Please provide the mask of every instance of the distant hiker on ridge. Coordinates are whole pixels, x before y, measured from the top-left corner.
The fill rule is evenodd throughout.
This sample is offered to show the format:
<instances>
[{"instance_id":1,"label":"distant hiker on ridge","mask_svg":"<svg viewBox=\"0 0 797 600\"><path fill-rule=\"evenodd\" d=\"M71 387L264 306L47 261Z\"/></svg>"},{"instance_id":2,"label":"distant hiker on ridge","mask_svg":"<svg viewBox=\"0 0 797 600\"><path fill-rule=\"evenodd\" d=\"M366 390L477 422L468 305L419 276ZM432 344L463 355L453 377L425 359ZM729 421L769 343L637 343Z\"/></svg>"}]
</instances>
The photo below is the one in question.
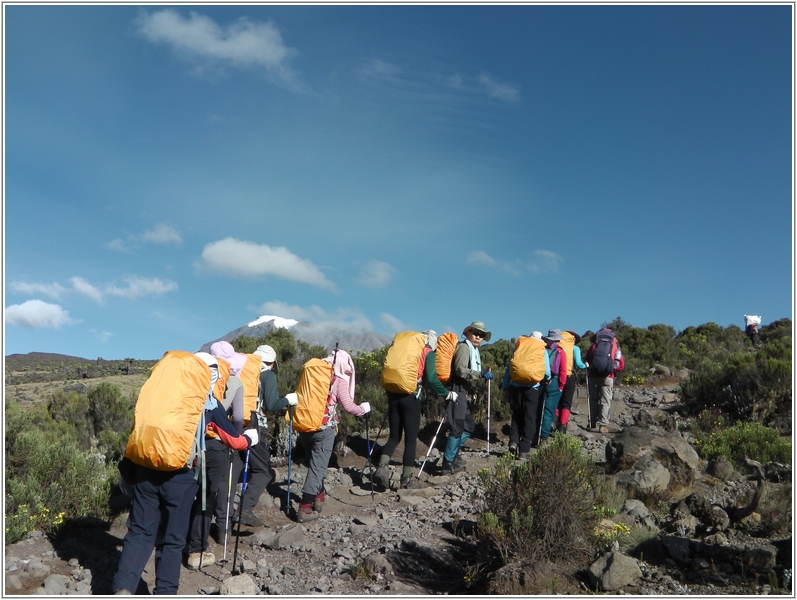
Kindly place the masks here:
<instances>
[{"instance_id":1,"label":"distant hiker on ridge","mask_svg":"<svg viewBox=\"0 0 797 600\"><path fill-rule=\"evenodd\" d=\"M754 347L758 346L758 329L761 323L761 317L754 315L744 315L745 327L745 332Z\"/></svg>"}]
</instances>

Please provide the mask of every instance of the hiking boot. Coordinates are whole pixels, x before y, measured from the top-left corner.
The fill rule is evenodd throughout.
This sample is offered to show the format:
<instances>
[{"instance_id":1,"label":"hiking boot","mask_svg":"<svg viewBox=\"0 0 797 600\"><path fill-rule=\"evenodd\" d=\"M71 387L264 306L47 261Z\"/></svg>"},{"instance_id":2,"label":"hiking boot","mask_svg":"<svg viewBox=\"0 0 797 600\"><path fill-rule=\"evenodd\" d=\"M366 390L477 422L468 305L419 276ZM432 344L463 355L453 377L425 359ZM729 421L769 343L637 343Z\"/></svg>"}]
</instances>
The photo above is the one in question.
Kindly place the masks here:
<instances>
[{"instance_id":1,"label":"hiking boot","mask_svg":"<svg viewBox=\"0 0 797 600\"><path fill-rule=\"evenodd\" d=\"M297 513L297 522L302 523L312 521L318 519L319 513L313 510L312 504L300 504Z\"/></svg>"},{"instance_id":2,"label":"hiking boot","mask_svg":"<svg viewBox=\"0 0 797 600\"><path fill-rule=\"evenodd\" d=\"M453 474L464 471L466 469L462 466L458 465L454 462L449 462L444 458L442 465L442 475L448 475Z\"/></svg>"},{"instance_id":3,"label":"hiking boot","mask_svg":"<svg viewBox=\"0 0 797 600\"><path fill-rule=\"evenodd\" d=\"M202 567L206 567L215 564L215 556L212 552L207 551L203 552L194 552L188 554L187 563L187 567L192 570L197 570Z\"/></svg>"},{"instance_id":4,"label":"hiking boot","mask_svg":"<svg viewBox=\"0 0 797 600\"><path fill-rule=\"evenodd\" d=\"M517 458L518 454L518 450L517 446L513 445L510 445L508 449L508 452Z\"/></svg>"},{"instance_id":5,"label":"hiking boot","mask_svg":"<svg viewBox=\"0 0 797 600\"><path fill-rule=\"evenodd\" d=\"M325 491L323 491L318 495L316 496L313 502L312 506L313 510L319 513L321 512L325 501Z\"/></svg>"},{"instance_id":6,"label":"hiking boot","mask_svg":"<svg viewBox=\"0 0 797 600\"><path fill-rule=\"evenodd\" d=\"M251 527L262 527L264 526L263 522L258 519L251 510L243 510L240 519L241 524Z\"/></svg>"},{"instance_id":7,"label":"hiking boot","mask_svg":"<svg viewBox=\"0 0 797 600\"><path fill-rule=\"evenodd\" d=\"M464 467L468 464L467 463L466 459L460 454L462 453L458 453L453 462L454 464L458 466Z\"/></svg>"},{"instance_id":8,"label":"hiking boot","mask_svg":"<svg viewBox=\"0 0 797 600\"><path fill-rule=\"evenodd\" d=\"M217 543L215 544L224 545L225 534L229 540L230 534L231 536L230 530L225 531L223 526L220 527L217 522L214 527L211 528L210 535L212 539Z\"/></svg>"},{"instance_id":9,"label":"hiking boot","mask_svg":"<svg viewBox=\"0 0 797 600\"><path fill-rule=\"evenodd\" d=\"M547 444L550 440L550 437L544 437L540 439L538 446L540 448Z\"/></svg>"},{"instance_id":10,"label":"hiking boot","mask_svg":"<svg viewBox=\"0 0 797 600\"><path fill-rule=\"evenodd\" d=\"M521 452L517 454L516 460L521 461L525 461L529 459L530 452Z\"/></svg>"},{"instance_id":11,"label":"hiking boot","mask_svg":"<svg viewBox=\"0 0 797 600\"><path fill-rule=\"evenodd\" d=\"M417 478L411 475L407 477L402 477L400 480L400 487L403 489L421 489L424 487L421 481Z\"/></svg>"},{"instance_id":12,"label":"hiking boot","mask_svg":"<svg viewBox=\"0 0 797 600\"><path fill-rule=\"evenodd\" d=\"M372 481L385 488L388 489L390 488L390 471L386 465L380 465L378 469L373 473Z\"/></svg>"},{"instance_id":13,"label":"hiking boot","mask_svg":"<svg viewBox=\"0 0 797 600\"><path fill-rule=\"evenodd\" d=\"M566 424L562 424L560 423L557 428L557 430L559 433L566 434L568 425Z\"/></svg>"},{"instance_id":14,"label":"hiking boot","mask_svg":"<svg viewBox=\"0 0 797 600\"><path fill-rule=\"evenodd\" d=\"M600 426L599 428L599 432L604 434L608 434L609 432L609 431L608 427L604 426Z\"/></svg>"}]
</instances>

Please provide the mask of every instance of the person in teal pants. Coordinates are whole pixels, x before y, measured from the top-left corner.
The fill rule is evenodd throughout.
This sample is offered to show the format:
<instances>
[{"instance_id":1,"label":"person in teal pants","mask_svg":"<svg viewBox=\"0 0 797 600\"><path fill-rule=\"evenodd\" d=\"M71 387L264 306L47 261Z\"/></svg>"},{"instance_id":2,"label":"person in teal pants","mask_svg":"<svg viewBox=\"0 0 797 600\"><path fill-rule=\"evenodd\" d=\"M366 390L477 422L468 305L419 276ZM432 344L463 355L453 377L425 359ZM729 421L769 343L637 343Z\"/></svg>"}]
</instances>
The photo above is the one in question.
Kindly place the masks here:
<instances>
[{"instance_id":1,"label":"person in teal pants","mask_svg":"<svg viewBox=\"0 0 797 600\"><path fill-rule=\"evenodd\" d=\"M551 378L544 390L544 400L539 439L539 444L542 445L548 441L556 411L567 379L567 357L565 351L557 344L562 338L560 329L550 329L547 335L542 338L545 342L551 369Z\"/></svg>"}]
</instances>

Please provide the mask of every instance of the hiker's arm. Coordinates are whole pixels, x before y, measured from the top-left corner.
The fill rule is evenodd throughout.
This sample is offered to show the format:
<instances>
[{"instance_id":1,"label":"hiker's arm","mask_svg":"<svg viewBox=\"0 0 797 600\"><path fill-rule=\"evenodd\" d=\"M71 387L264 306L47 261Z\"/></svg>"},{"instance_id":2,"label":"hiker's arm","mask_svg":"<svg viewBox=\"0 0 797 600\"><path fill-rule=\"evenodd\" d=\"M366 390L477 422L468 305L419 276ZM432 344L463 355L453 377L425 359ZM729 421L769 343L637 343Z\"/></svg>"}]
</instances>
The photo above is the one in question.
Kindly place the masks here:
<instances>
[{"instance_id":1,"label":"hiker's arm","mask_svg":"<svg viewBox=\"0 0 797 600\"><path fill-rule=\"evenodd\" d=\"M259 404L262 410L274 412L284 409L288 406L288 402L287 398L280 398L278 394L276 377L273 372L267 370L261 372L260 379L260 383Z\"/></svg>"},{"instance_id":2,"label":"hiker's arm","mask_svg":"<svg viewBox=\"0 0 797 600\"><path fill-rule=\"evenodd\" d=\"M243 388L243 387L239 386L236 390L231 405L232 414L231 421L236 432L239 434L243 432L244 420Z\"/></svg>"},{"instance_id":3,"label":"hiker's arm","mask_svg":"<svg viewBox=\"0 0 797 600\"><path fill-rule=\"evenodd\" d=\"M206 411L207 428L219 436L220 441L227 446L235 450L245 450L249 448L249 439L243 435L239 435L235 429L233 424L227 416L221 405L217 405L217 407L211 411Z\"/></svg>"},{"instance_id":4,"label":"hiker's arm","mask_svg":"<svg viewBox=\"0 0 797 600\"><path fill-rule=\"evenodd\" d=\"M510 356L510 361L507 363L502 380L502 384L501 386L503 390L507 390L510 384L511 358Z\"/></svg>"},{"instance_id":5,"label":"hiker's arm","mask_svg":"<svg viewBox=\"0 0 797 600\"><path fill-rule=\"evenodd\" d=\"M582 360L580 347L574 345L573 350L573 356L574 364L581 369L585 369L586 367Z\"/></svg>"},{"instance_id":6,"label":"hiker's arm","mask_svg":"<svg viewBox=\"0 0 797 600\"><path fill-rule=\"evenodd\" d=\"M454 374L459 378L467 381L478 380L481 376L481 372L469 369L470 356L470 352L467 344L461 343L456 346L452 362Z\"/></svg>"},{"instance_id":7,"label":"hiker's arm","mask_svg":"<svg viewBox=\"0 0 797 600\"><path fill-rule=\"evenodd\" d=\"M355 404L350 395L347 382L341 378L336 377L333 386L333 393L337 401L343 408L346 412L355 416L361 416L366 413L365 409L362 406Z\"/></svg>"},{"instance_id":8,"label":"hiker's arm","mask_svg":"<svg viewBox=\"0 0 797 600\"><path fill-rule=\"evenodd\" d=\"M426 361L424 369L424 375L431 389L435 395L442 398L446 398L448 394L448 391L439 379L436 372L436 352L429 352L426 357Z\"/></svg>"}]
</instances>

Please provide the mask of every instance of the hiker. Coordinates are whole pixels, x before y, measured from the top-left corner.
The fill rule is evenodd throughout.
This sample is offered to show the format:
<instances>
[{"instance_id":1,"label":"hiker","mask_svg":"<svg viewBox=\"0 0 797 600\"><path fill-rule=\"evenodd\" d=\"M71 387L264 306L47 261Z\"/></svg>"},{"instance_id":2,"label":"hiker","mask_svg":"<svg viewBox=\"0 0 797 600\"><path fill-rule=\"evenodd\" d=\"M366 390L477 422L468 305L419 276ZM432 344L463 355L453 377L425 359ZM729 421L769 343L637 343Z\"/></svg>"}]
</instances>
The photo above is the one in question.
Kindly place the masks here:
<instances>
[{"instance_id":1,"label":"hiker","mask_svg":"<svg viewBox=\"0 0 797 600\"><path fill-rule=\"evenodd\" d=\"M562 433L566 433L571 411L573 398L576 390L577 380L575 373L575 367L586 369L586 365L582 362L581 349L577 344L583 339L571 329L561 333L563 338L559 346L564 350L567 358L567 377L555 414L555 419L559 421L556 430Z\"/></svg>"},{"instance_id":2,"label":"hiker","mask_svg":"<svg viewBox=\"0 0 797 600\"><path fill-rule=\"evenodd\" d=\"M516 342L516 347L506 366L502 383L503 399L511 408L511 415L509 441L509 452L519 460L527 459L538 431L538 425L541 409L539 402L542 382L550 380L551 374L548 353L543 349L541 353L544 366L544 373L541 380L534 383L523 382L512 380L512 361L520 344ZM533 331L529 337L538 342L542 350L544 345L541 332Z\"/></svg>"},{"instance_id":3,"label":"hiker","mask_svg":"<svg viewBox=\"0 0 797 600\"><path fill-rule=\"evenodd\" d=\"M585 356L585 363L588 368L588 390L590 409L590 429L598 428L601 433L608 433L610 407L613 395L613 385L616 372L624 369L624 359L618 342L613 331L608 328L602 328L593 336L592 343Z\"/></svg>"},{"instance_id":4,"label":"hiker","mask_svg":"<svg viewBox=\"0 0 797 600\"><path fill-rule=\"evenodd\" d=\"M761 317L754 315L744 315L745 327L745 332L754 347L758 347L758 328L761 323Z\"/></svg>"},{"instance_id":5,"label":"hiker","mask_svg":"<svg viewBox=\"0 0 797 600\"><path fill-rule=\"evenodd\" d=\"M550 369L550 378L543 390L543 408L539 434L539 446L543 445L549 441L554 418L567 378L567 357L563 348L558 345L562 340L561 329L549 329L548 335L543 336L543 340L546 344L546 353L549 359Z\"/></svg>"},{"instance_id":6,"label":"hiker","mask_svg":"<svg viewBox=\"0 0 797 600\"><path fill-rule=\"evenodd\" d=\"M443 474L451 474L465 470L465 461L459 452L475 429L475 425L469 406L474 397L473 385L480 378L493 379L492 372L481 369L481 360L478 348L483 341L489 342L491 334L486 328L483 322L475 321L463 330L464 339L457 344L452 362L452 375L449 384L457 396L446 402L446 418L449 424L449 429L442 467Z\"/></svg>"},{"instance_id":7,"label":"hiker","mask_svg":"<svg viewBox=\"0 0 797 600\"><path fill-rule=\"evenodd\" d=\"M217 507L217 498L226 499L226 494L219 494L220 490L226 489L230 475L230 465L232 450L245 451L250 447L245 442L246 438L252 441L251 446L257 445L259 437L257 430L254 426L242 434L243 424L243 395L242 384L238 378L230 374L229 364L224 359L210 357L218 363L218 369L227 373L227 378L221 377L216 385L224 389L222 399L213 410L206 410L205 417L207 427L205 439L206 451L206 483L205 506L203 511L201 492L197 494L193 506L186 550L187 554L186 563L188 568L194 570L214 564L216 559L214 554L208 551L208 537L210 533L211 519ZM218 544L224 538L216 531L215 538ZM225 511L230 508L222 506Z\"/></svg>"},{"instance_id":8,"label":"hiker","mask_svg":"<svg viewBox=\"0 0 797 600\"><path fill-rule=\"evenodd\" d=\"M194 465L200 466L202 461L195 442L202 434L202 416L213 405L212 388L218 377L218 368L213 367L215 360L205 353L194 355L180 351L169 351L153 368L151 376L142 388L136 406L136 415L125 453L134 463L133 484L135 491L128 521L128 528L112 587L116 595L135 594L144 567L155 547L155 587L152 594L176 594L179 586L182 553L186 545L191 507L201 481L200 473L195 473ZM206 384L198 377L200 360L208 367L203 371L210 374ZM206 397L196 416L187 405L202 399L202 393ZM241 442L246 447L257 442L257 435L243 435ZM194 442L194 448L190 455L183 445L185 441ZM189 420L189 428L196 430L186 436L187 427L179 428L184 420ZM169 409L167 420L157 409L162 409L165 403ZM154 438L163 439L164 443L154 444Z\"/></svg>"},{"instance_id":9,"label":"hiker","mask_svg":"<svg viewBox=\"0 0 797 600\"><path fill-rule=\"evenodd\" d=\"M309 432L299 432L298 441L302 446L309 461L308 470L302 490L302 496L297 513L297 520L301 523L317 519L325 501L324 481L333 449L339 419L336 409L339 404L347 413L357 416L362 416L370 412L370 405L367 401L359 405L354 403L355 383L355 372L353 360L349 354L342 350L335 350L323 360L333 365L333 380L327 398L321 426L318 430Z\"/></svg>"},{"instance_id":10,"label":"hiker","mask_svg":"<svg viewBox=\"0 0 797 600\"><path fill-rule=\"evenodd\" d=\"M402 472L400 478L400 487L404 489L417 489L422 487L421 481L411 476L415 467L417 441L420 430L421 400L422 390L425 387L437 396L452 400L456 398L456 393L448 390L439 380L436 370L436 356L438 337L434 330L422 331L426 338L418 369L419 386L414 392L409 394L388 392L388 419L390 431L389 439L382 449L379 461L379 466L373 476L373 480L386 489L390 489L390 472L388 466L393 454L403 435L405 444L402 459Z\"/></svg>"}]
</instances>

